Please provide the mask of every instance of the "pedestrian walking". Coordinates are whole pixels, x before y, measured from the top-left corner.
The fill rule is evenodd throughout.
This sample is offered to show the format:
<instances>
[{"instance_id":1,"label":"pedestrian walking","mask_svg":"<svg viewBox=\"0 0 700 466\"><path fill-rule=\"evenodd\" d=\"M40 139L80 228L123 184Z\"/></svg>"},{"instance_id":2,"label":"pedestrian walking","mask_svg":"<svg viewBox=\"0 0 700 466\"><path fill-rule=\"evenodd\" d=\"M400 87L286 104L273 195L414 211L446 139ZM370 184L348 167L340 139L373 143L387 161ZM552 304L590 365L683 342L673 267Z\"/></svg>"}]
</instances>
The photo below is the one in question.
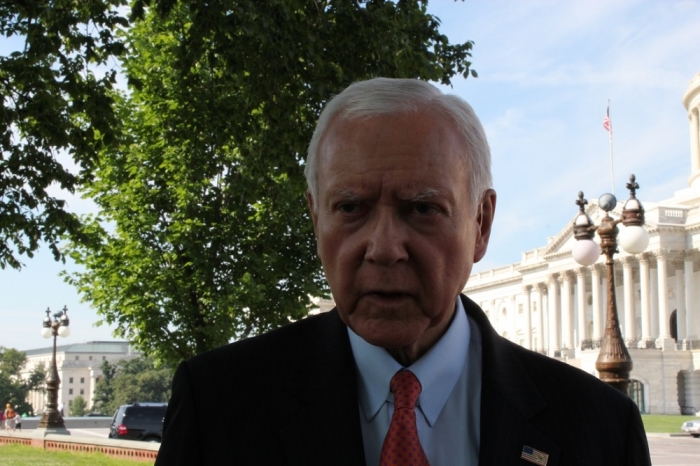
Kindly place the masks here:
<instances>
[{"instance_id":1,"label":"pedestrian walking","mask_svg":"<svg viewBox=\"0 0 700 466\"><path fill-rule=\"evenodd\" d=\"M15 425L15 421L16 413L11 404L7 403L4 411L5 423L5 429L8 430L14 429Z\"/></svg>"}]
</instances>

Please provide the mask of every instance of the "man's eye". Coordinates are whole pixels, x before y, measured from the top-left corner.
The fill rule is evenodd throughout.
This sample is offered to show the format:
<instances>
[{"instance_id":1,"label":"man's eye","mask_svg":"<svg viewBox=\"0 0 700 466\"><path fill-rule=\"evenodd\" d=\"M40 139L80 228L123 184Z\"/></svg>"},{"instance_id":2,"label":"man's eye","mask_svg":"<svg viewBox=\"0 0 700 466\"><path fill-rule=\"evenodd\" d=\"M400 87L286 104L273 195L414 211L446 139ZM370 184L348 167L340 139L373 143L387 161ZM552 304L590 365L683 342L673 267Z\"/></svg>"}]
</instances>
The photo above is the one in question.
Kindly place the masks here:
<instances>
[{"instance_id":1,"label":"man's eye","mask_svg":"<svg viewBox=\"0 0 700 466\"><path fill-rule=\"evenodd\" d=\"M421 203L419 203L414 205L414 211L417 213L421 215L426 215L431 214L436 212L436 208L433 206L429 204Z\"/></svg>"},{"instance_id":2,"label":"man's eye","mask_svg":"<svg viewBox=\"0 0 700 466\"><path fill-rule=\"evenodd\" d=\"M339 210L340 210L344 213L350 214L359 212L359 208L360 208L358 204L348 203L347 203L339 205Z\"/></svg>"}]
</instances>

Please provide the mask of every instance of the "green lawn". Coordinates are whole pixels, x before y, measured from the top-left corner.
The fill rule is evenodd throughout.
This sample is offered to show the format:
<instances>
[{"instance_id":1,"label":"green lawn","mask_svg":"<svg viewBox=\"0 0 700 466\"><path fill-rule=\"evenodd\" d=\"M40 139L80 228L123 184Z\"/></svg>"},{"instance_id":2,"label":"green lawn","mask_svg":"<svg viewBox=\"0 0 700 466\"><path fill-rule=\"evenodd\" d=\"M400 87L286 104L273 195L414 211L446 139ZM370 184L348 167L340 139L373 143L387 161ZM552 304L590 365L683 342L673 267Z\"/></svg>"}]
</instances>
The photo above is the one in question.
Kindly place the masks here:
<instances>
[{"instance_id":1,"label":"green lawn","mask_svg":"<svg viewBox=\"0 0 700 466\"><path fill-rule=\"evenodd\" d=\"M49 451L37 448L15 444L9 445L0 445L0 464L11 464L17 466L128 466L146 465L150 463L145 462L111 458L100 453L93 454Z\"/></svg>"},{"instance_id":2,"label":"green lawn","mask_svg":"<svg viewBox=\"0 0 700 466\"><path fill-rule=\"evenodd\" d=\"M697 416L665 415L642 415L642 417L646 432L657 433L683 433L681 429L681 424L689 420L698 419Z\"/></svg>"}]
</instances>

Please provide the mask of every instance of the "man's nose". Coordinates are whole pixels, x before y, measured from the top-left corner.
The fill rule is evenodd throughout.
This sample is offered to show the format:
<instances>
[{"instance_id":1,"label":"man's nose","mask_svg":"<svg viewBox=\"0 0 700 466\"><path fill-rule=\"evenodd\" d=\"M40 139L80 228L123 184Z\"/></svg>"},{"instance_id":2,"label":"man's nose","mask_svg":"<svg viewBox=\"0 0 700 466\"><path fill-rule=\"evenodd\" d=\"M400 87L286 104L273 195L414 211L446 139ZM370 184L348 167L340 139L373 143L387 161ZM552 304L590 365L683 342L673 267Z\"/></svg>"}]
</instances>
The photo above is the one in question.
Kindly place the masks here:
<instances>
[{"instance_id":1,"label":"man's nose","mask_svg":"<svg viewBox=\"0 0 700 466\"><path fill-rule=\"evenodd\" d=\"M407 226L402 222L398 213L388 208L379 208L374 213L371 219L366 226L366 248L364 260L379 265L387 267L404 260L408 260L408 252L406 248L407 232Z\"/></svg>"}]
</instances>

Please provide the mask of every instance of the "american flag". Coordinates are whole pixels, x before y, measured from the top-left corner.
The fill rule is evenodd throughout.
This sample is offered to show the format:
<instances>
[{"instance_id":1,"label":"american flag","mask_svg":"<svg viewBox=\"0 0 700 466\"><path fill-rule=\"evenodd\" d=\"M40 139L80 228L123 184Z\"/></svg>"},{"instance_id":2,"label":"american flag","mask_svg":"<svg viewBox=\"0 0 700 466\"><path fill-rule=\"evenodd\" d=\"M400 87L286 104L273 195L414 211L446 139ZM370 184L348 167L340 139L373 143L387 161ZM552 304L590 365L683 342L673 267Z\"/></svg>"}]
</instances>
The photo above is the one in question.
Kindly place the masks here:
<instances>
[{"instance_id":1,"label":"american flag","mask_svg":"<svg viewBox=\"0 0 700 466\"><path fill-rule=\"evenodd\" d=\"M524 446L521 454L521 458L531 463L541 466L546 466L547 464L549 455L545 453L528 446Z\"/></svg>"},{"instance_id":2,"label":"american flag","mask_svg":"<svg viewBox=\"0 0 700 466\"><path fill-rule=\"evenodd\" d=\"M603 126L610 134L612 137L612 129L611 122L609 114L609 104L605 114L603 122Z\"/></svg>"}]
</instances>

